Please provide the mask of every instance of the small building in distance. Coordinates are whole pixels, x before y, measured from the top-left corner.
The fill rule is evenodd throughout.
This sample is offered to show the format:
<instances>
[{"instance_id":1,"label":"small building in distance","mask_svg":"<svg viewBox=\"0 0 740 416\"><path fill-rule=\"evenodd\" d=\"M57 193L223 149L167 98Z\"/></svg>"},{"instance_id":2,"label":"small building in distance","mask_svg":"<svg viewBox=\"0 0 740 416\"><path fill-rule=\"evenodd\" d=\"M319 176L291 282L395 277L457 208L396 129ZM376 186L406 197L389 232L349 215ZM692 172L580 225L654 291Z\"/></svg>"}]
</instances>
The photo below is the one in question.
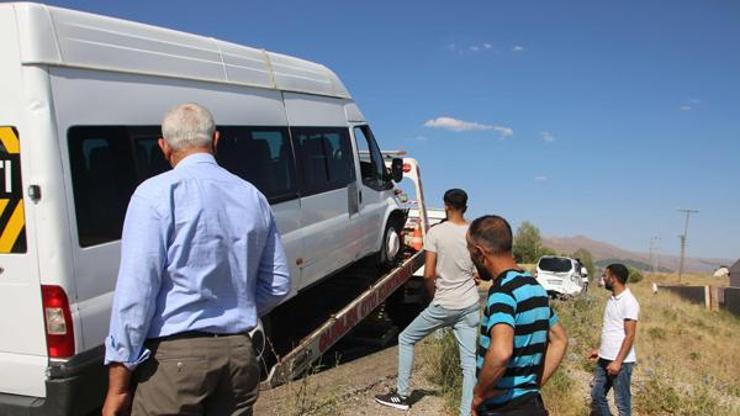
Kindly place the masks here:
<instances>
[{"instance_id":1,"label":"small building in distance","mask_svg":"<svg viewBox=\"0 0 740 416\"><path fill-rule=\"evenodd\" d=\"M738 260L731 266L729 270L730 280L730 286L735 287L740 287L740 260Z\"/></svg>"}]
</instances>

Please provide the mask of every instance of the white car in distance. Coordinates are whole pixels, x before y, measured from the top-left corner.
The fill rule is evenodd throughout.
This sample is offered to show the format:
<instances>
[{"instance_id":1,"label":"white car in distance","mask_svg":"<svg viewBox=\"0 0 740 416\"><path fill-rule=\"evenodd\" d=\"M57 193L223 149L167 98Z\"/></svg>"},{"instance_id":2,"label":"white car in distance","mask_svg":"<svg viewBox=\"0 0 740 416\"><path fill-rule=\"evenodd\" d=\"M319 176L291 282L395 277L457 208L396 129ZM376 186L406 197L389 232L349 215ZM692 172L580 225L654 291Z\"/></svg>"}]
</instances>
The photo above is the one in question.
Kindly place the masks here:
<instances>
[{"instance_id":1,"label":"white car in distance","mask_svg":"<svg viewBox=\"0 0 740 416\"><path fill-rule=\"evenodd\" d=\"M585 283L582 274L583 268L577 260L571 258L560 256L543 256L538 260L536 274L536 279L545 289L550 296L565 297L574 296L584 292Z\"/></svg>"}]
</instances>

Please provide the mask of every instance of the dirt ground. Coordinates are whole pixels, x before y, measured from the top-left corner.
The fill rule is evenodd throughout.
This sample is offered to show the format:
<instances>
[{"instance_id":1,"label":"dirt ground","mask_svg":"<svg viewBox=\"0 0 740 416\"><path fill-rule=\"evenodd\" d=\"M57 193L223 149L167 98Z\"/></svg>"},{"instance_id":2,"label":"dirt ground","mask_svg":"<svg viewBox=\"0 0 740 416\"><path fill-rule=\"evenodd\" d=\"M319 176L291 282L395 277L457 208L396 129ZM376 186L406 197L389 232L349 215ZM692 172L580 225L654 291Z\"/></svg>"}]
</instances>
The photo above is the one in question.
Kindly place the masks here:
<instances>
[{"instance_id":1,"label":"dirt ground","mask_svg":"<svg viewBox=\"0 0 740 416\"><path fill-rule=\"evenodd\" d=\"M445 415L443 399L435 386L426 380L418 365L421 360L417 360L411 382L413 392L411 396L412 407L407 412L382 406L374 402L374 396L395 388L398 356L398 350L395 346L341 365L274 389L261 392L255 410L255 415L265 416L279 415L283 416L304 415L365 415L369 416L396 415Z\"/></svg>"}]
</instances>

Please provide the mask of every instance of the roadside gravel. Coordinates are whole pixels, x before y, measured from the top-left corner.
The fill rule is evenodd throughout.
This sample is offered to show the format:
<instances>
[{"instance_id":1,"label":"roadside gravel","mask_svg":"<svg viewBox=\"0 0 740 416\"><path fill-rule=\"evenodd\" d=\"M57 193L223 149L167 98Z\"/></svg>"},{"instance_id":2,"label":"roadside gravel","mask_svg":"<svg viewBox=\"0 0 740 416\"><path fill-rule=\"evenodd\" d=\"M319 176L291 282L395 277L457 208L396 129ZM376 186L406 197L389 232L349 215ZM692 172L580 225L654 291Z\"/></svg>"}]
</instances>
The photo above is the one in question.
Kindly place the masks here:
<instances>
[{"instance_id":1,"label":"roadside gravel","mask_svg":"<svg viewBox=\"0 0 740 416\"><path fill-rule=\"evenodd\" d=\"M282 416L313 415L364 415L368 416L401 415L444 415L444 400L434 385L427 381L417 364L411 382L413 392L411 396L412 406L410 410L404 411L381 406L374 401L374 396L395 388L398 354L398 349L394 346L386 349L271 390L261 392L259 399L255 408L255 415L278 415Z\"/></svg>"}]
</instances>

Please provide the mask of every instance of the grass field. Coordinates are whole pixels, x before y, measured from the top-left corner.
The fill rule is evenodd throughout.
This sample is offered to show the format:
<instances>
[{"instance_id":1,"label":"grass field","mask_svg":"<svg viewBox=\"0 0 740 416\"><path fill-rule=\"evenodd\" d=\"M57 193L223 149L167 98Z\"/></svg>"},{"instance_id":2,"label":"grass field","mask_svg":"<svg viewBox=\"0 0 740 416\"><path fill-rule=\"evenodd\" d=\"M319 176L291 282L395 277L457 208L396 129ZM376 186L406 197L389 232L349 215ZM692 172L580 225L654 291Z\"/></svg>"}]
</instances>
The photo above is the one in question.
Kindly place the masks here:
<instances>
[{"instance_id":1,"label":"grass field","mask_svg":"<svg viewBox=\"0 0 740 416\"><path fill-rule=\"evenodd\" d=\"M670 293L663 291L653 295L651 288L653 282L676 284L678 280L676 275L659 274L655 276L649 275L641 282L630 286L641 305L641 312L636 343L638 362L634 370L632 387L634 415L740 415L740 319L725 312L708 312L701 306L691 304ZM589 395L593 364L585 359L587 352L598 345L603 311L608 295L607 291L592 285L588 294L566 301L553 301L553 305L569 335L570 345L562 366L543 391L546 404L552 416L588 415L590 402ZM428 378L439 386L447 398L449 414L455 414L458 406L460 383L456 345L451 334L436 340L432 339L424 344L422 353ZM703 276L685 276L681 283L699 285L708 284L726 286L726 281Z\"/></svg>"}]
</instances>

